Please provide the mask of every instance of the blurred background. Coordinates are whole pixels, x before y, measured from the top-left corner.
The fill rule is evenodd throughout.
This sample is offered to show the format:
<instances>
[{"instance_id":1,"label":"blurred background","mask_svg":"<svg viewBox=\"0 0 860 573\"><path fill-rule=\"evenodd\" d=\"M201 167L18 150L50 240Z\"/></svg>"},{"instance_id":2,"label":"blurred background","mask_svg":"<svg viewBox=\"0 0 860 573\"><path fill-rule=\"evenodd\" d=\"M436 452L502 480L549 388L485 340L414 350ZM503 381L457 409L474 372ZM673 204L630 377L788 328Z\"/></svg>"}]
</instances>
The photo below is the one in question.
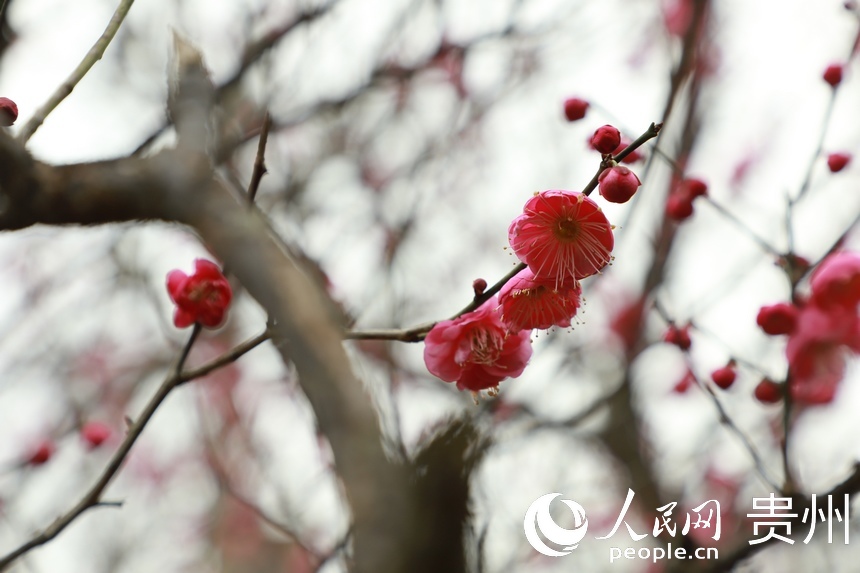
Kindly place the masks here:
<instances>
[{"instance_id":1,"label":"blurred background","mask_svg":"<svg viewBox=\"0 0 860 573\"><path fill-rule=\"evenodd\" d=\"M667 0L414 0L262 1L138 0L103 58L47 120L27 146L38 160L58 164L149 154L174 142L165 114L173 30L201 49L215 85L228 85L223 106L227 124L268 109L274 119L257 203L283 237L317 263L356 328L404 328L450 316L471 300L473 279L499 280L517 262L507 249L507 227L535 190L584 188L601 162L587 142L594 129L609 122L633 140L653 122L666 121L660 140L647 143L633 169L644 183L632 202L618 206L593 195L616 228L615 260L603 273L582 282L586 301L573 328L534 333L534 357L522 376L502 383L500 397L479 401L432 376L422 364L423 345L384 341L344 342L372 397L392 448L412 455L446 419L471 418L493 441L472 477L473 515L467 529L467 552L474 571L664 571L669 565L640 559L609 562L609 547L651 547L656 505L676 501L675 520L708 498L721 501L722 539L702 541L726 555L752 535L752 497L768 496L784 480L782 407L758 403L752 391L762 378L785 379L784 339L764 335L754 321L761 305L790 299L791 287L776 259L787 251L817 262L840 238L845 248L860 248L855 227L860 210L860 164L832 174L825 164L826 153L860 151L860 83L853 51L859 16L837 0L767 2ZM33 228L0 236L0 554L10 551L75 504L101 471L126 427L154 392L187 337L170 321L173 309L164 286L167 273L210 255L196 237L180 226L142 223L91 228ZM146 429L105 498L124 505L91 510L54 541L24 557L12 570L64 572L226 571L343 572L349 520L327 443L292 373L268 344L172 394ZM14 99L21 113L13 135L69 74L102 32L117 5L115 1L8 0L3 14L0 95ZM847 476L858 456L857 366L851 361L834 402L796 410L790 424L789 461L800 491L824 493ZM590 518L587 538L567 558L544 558L526 543L522 520L531 501L551 491L582 504ZM805 543L771 545L753 556L749 571L856 571L859 543L827 542L825 528ZM190 356L191 366L210 360L265 329L265 312L237 286L227 325L203 335ZM679 224L663 220L667 192L682 175L707 181L710 200L696 200L694 216ZM251 134L219 170L229 183L244 189L251 176L258 140ZM647 539L633 542L623 526L610 540L595 540L612 529L629 487L637 494L627 522ZM689 353L660 341L669 321L692 325ZM710 372L735 358L739 378L729 390L713 389ZM98 448L87 448L80 429L93 420L108 425L112 435ZM821 78L826 65L847 62L828 121L831 89ZM568 123L562 105L571 96L591 102L585 118ZM251 61L254 46L274 33L283 36ZM44 463L33 463L32 455L47 443L53 451ZM553 505L555 520L570 527L573 517ZM809 191L785 215L809 174ZM697 379L687 390L677 387L690 369Z\"/></svg>"}]
</instances>

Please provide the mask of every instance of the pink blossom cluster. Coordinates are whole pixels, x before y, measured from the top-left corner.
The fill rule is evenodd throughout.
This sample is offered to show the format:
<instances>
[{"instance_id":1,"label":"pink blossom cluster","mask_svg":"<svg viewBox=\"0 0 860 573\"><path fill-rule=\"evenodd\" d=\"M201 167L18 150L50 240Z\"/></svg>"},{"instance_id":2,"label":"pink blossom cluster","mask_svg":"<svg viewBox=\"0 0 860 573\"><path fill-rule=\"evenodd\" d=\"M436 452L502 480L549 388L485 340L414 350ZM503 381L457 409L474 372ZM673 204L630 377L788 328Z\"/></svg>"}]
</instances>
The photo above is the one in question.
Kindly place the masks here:
<instances>
[{"instance_id":1,"label":"pink blossom cluster","mask_svg":"<svg viewBox=\"0 0 860 573\"><path fill-rule=\"evenodd\" d=\"M845 358L852 353L860 353L860 313L857 308L860 303L860 253L840 251L830 255L821 262L810 278L810 296L790 303L778 303L760 308L757 318L758 325L769 335L788 335L786 350L789 368L788 390L793 401L802 405L826 404L832 401L845 372Z\"/></svg>"},{"instance_id":2,"label":"pink blossom cluster","mask_svg":"<svg viewBox=\"0 0 860 573\"><path fill-rule=\"evenodd\" d=\"M503 285L497 297L492 297L476 310L436 324L425 339L424 360L429 371L444 381L456 382L458 389L475 391L488 390L493 395L502 379L520 376L532 354L530 335L533 329L547 329L554 326L569 327L580 305L581 291L579 280L597 273L609 263L614 243L612 227L599 206L584 193L560 190L548 190L536 194L527 201L521 214L512 221L508 232L510 247L526 267ZM475 291L478 296L486 286L483 282Z\"/></svg>"}]
</instances>

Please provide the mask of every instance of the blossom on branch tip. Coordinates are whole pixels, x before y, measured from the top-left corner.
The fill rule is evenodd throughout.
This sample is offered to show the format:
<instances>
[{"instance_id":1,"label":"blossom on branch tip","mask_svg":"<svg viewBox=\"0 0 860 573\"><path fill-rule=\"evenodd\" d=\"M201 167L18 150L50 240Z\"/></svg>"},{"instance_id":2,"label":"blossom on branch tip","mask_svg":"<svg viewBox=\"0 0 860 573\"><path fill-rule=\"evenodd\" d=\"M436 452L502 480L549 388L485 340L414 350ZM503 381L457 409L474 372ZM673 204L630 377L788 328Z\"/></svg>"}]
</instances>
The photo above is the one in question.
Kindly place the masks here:
<instances>
[{"instance_id":1,"label":"blossom on branch tip","mask_svg":"<svg viewBox=\"0 0 860 573\"><path fill-rule=\"evenodd\" d=\"M195 259L195 272L189 276L179 270L172 270L167 277L167 289L171 299L176 305L174 316L174 323L177 328L184 328L196 323L209 328L216 328L223 323L232 298L231 286L218 265L205 259Z\"/></svg>"},{"instance_id":2,"label":"blossom on branch tip","mask_svg":"<svg viewBox=\"0 0 860 573\"><path fill-rule=\"evenodd\" d=\"M829 84L831 87L836 88L841 82L843 78L843 65L834 63L827 66L822 76L825 82Z\"/></svg>"},{"instance_id":3,"label":"blossom on branch tip","mask_svg":"<svg viewBox=\"0 0 860 573\"><path fill-rule=\"evenodd\" d=\"M572 278L577 280L596 274L610 261L614 242L612 227L598 205L583 193L559 190L548 190L534 195L525 205L523 214L515 218L509 228L508 235L510 244L515 254L540 278L550 278L561 284Z\"/></svg>"},{"instance_id":4,"label":"blossom on branch tip","mask_svg":"<svg viewBox=\"0 0 860 573\"><path fill-rule=\"evenodd\" d=\"M438 322L425 337L424 359L427 369L434 375L446 382L456 382L457 389L477 392L487 389L494 391L503 379L517 377L522 373L532 354L530 331L524 330L515 334L509 333L502 321L497 297L493 297L476 310L454 319Z\"/></svg>"},{"instance_id":5,"label":"blossom on branch tip","mask_svg":"<svg viewBox=\"0 0 860 573\"><path fill-rule=\"evenodd\" d=\"M577 281L571 279L557 285L553 279L538 279L530 269L526 268L506 283L499 293L502 320L511 333L535 329L548 329L554 326L569 327L580 305L581 289Z\"/></svg>"}]
</instances>

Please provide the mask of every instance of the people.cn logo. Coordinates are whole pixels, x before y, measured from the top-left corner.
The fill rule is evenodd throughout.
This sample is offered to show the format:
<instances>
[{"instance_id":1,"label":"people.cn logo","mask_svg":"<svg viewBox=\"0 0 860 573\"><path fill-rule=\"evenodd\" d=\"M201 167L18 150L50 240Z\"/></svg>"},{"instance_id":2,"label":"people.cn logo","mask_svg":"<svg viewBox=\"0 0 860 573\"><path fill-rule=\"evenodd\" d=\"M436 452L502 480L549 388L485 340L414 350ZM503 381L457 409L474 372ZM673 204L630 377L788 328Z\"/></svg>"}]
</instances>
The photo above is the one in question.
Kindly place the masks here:
<instances>
[{"instance_id":1,"label":"people.cn logo","mask_svg":"<svg viewBox=\"0 0 860 573\"><path fill-rule=\"evenodd\" d=\"M568 506L573 513L575 528L569 530L561 527L555 523L550 514L549 510L551 502L563 494L557 493L550 493L540 497L531 504L526 512L523 524L526 538L533 548L544 555L552 557L559 557L567 555L575 549L586 534L588 524L584 508L574 501L564 499L560 501ZM545 538L553 543L563 547L561 551L555 550L546 545L537 532L537 528Z\"/></svg>"}]
</instances>

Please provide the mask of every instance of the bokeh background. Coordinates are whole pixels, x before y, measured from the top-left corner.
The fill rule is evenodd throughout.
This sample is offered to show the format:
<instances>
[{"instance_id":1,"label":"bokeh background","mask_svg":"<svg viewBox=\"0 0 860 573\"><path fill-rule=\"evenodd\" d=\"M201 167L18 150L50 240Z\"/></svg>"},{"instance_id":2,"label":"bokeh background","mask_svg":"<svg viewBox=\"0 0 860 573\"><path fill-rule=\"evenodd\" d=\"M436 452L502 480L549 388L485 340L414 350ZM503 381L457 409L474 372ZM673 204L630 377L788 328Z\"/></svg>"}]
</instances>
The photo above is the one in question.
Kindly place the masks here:
<instances>
[{"instance_id":1,"label":"bokeh background","mask_svg":"<svg viewBox=\"0 0 860 573\"><path fill-rule=\"evenodd\" d=\"M860 151L860 80L852 53L859 17L840 2L635 0L340 0L336 2L137 0L107 53L31 139L28 148L38 159L57 165L129 155L155 134L144 154L173 144L173 133L164 127L173 30L200 48L216 86L241 76L222 112L240 118L267 108L274 121L258 203L284 238L316 263L356 328L406 327L447 317L470 301L475 277L493 283L512 268L506 229L533 191L584 188L601 161L586 143L595 128L610 122L633 140L653 122L666 121L660 140L644 145L645 159L632 166L644 183L633 202L617 206L595 197L616 227L615 261L600 275L583 281L586 302L573 328L535 333L533 361L520 378L502 382L500 397L479 402L426 372L421 344L379 341L345 342L357 373L372 394L392 449L414 454L436 427L455 415L473 419L493 442L472 478L473 516L466 535L474 571L661 571L669 565L638 560L609 561L609 547L653 547L654 537L635 543L622 528L610 541L594 540L611 529L629 486L638 496L628 520L638 532L651 532L656 497L679 502L676 516L707 499L721 500L723 539L704 543L727 553L751 534L751 498L776 491L762 474L782 483L782 407L757 403L752 390L762 377L785 378L784 340L763 335L754 322L760 305L789 299L790 285L759 237L781 254L788 251L787 201L811 174L809 192L794 206L791 225L795 253L816 262L842 236L845 248L860 248L854 228L860 212L860 164L831 175L817 146L824 128L823 151ZM173 327L164 277L174 267L190 271L194 257L211 256L196 237L181 226L141 223L90 228L33 228L0 236L0 554L12 549L76 503L120 441L126 418L139 412L180 350L186 335ZM13 570L65 572L149 571L344 572L348 518L329 450L292 372L266 344L233 364L174 393L152 421L106 496L123 507L92 509L56 540L24 557ZM103 30L117 4L113 1L8 0L4 13L0 93L19 104L19 127L70 73ZM834 403L802 409L792 421L788 454L802 492L826 492L848 474L858 455L860 388L852 361ZM526 544L522 518L534 498L557 491L587 508L590 533L573 555L546 559ZM773 545L755 555L743 571L853 571L859 545L828 544L819 531L809 544ZM629 321L654 266L666 195L679 170L707 181L712 202L697 201L694 217L674 228L661 277L644 296L644 319ZM190 356L193 365L212 358L265 329L266 314L238 286L227 325L204 335ZM673 390L689 366L702 383L731 357L738 361L739 379L729 391ZM677 91L672 86L696 3L706 11L695 64ZM220 167L224 179L242 189L250 178L258 141L251 137ZM313 9L321 14L294 28L246 70L241 62L248 45ZM115 432L106 445L89 452L78 432L89 419L108 423ZM693 324L690 354L660 341L668 320ZM820 77L828 63L849 61L827 124L830 88ZM573 95L592 102L585 119L569 124L562 103ZM45 439L57 448L42 466L24 463ZM630 336L639 341L635 354L624 341ZM571 517L553 507L559 524ZM731 422L721 421L716 399Z\"/></svg>"}]
</instances>

